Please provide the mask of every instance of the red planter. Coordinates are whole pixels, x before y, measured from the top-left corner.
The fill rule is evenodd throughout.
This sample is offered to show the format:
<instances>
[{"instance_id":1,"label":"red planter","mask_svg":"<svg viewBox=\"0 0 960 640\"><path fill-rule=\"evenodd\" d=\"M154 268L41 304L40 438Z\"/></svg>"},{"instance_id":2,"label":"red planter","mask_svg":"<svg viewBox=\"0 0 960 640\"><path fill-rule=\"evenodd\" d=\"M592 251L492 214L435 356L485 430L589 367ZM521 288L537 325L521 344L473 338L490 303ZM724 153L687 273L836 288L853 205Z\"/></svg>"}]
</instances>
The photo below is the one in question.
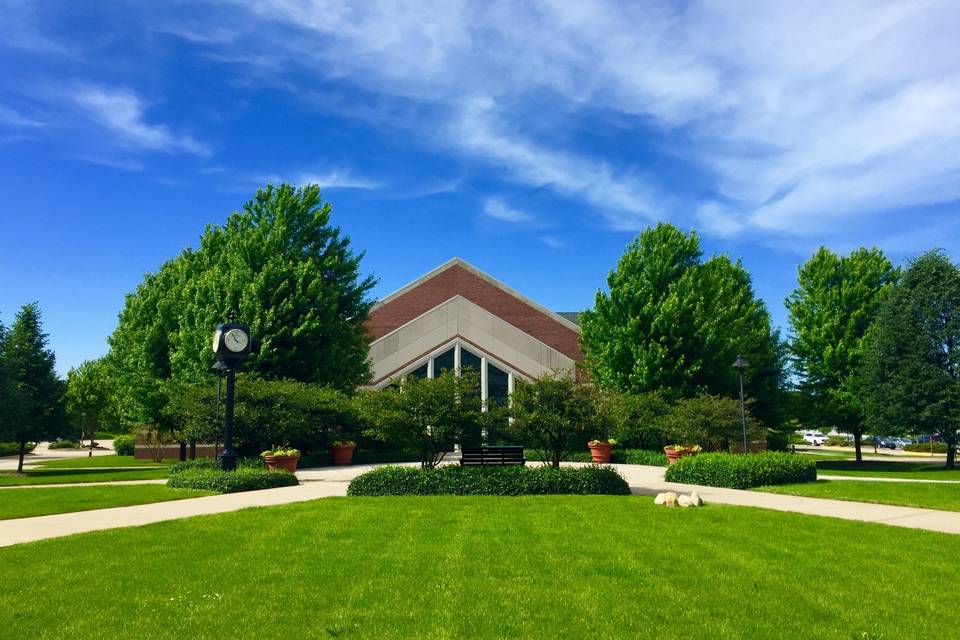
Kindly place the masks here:
<instances>
[{"instance_id":1,"label":"red planter","mask_svg":"<svg viewBox=\"0 0 960 640\"><path fill-rule=\"evenodd\" d=\"M270 471L274 471L281 469L294 473L296 470L300 455L294 456L264 456L264 459Z\"/></svg>"},{"instance_id":2,"label":"red planter","mask_svg":"<svg viewBox=\"0 0 960 640\"><path fill-rule=\"evenodd\" d=\"M692 453L690 449L676 450L669 448L664 447L664 451L668 459L668 464L673 464L679 459Z\"/></svg>"},{"instance_id":3,"label":"red planter","mask_svg":"<svg viewBox=\"0 0 960 640\"><path fill-rule=\"evenodd\" d=\"M330 449L330 454L331 460L334 465L350 465L352 461L352 457L356 446L332 446Z\"/></svg>"},{"instance_id":4,"label":"red planter","mask_svg":"<svg viewBox=\"0 0 960 640\"><path fill-rule=\"evenodd\" d=\"M593 463L604 464L610 462L611 453L613 445L606 443L589 443L588 446L591 453L591 460Z\"/></svg>"}]
</instances>

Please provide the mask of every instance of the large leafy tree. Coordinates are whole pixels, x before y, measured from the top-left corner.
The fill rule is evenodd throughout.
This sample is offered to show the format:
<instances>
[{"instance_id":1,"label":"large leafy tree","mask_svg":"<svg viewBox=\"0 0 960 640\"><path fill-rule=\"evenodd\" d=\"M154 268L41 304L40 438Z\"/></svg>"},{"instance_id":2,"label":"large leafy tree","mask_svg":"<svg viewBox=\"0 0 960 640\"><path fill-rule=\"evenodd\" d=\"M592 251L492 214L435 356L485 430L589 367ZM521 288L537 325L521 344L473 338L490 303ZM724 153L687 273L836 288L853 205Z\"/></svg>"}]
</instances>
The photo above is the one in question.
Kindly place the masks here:
<instances>
[{"instance_id":1,"label":"large leafy tree","mask_svg":"<svg viewBox=\"0 0 960 640\"><path fill-rule=\"evenodd\" d=\"M55 373L55 356L48 346L48 335L43 332L40 313L37 305L32 303L24 306L17 314L9 331L5 332L1 350L5 372L12 395L4 401L4 410L8 404L12 414L4 422L5 433L0 434L0 440L13 441L19 445L18 473L22 471L27 442L39 441L56 436L64 426L65 416L63 401L63 385Z\"/></svg>"},{"instance_id":2,"label":"large leafy tree","mask_svg":"<svg viewBox=\"0 0 960 640\"><path fill-rule=\"evenodd\" d=\"M369 379L365 325L370 307L369 292L376 281L359 273L362 254L355 254L338 227L330 225L331 205L322 201L317 185L298 188L283 184L263 188L222 226L208 226L196 250L188 249L152 274L128 297L112 338L109 359L117 380L119 405L128 420L162 423L170 385L207 380L212 362L210 339L213 330L234 309L238 319L251 325L255 349L243 367L265 378L285 378L350 390Z\"/></svg>"},{"instance_id":3,"label":"large leafy tree","mask_svg":"<svg viewBox=\"0 0 960 640\"><path fill-rule=\"evenodd\" d=\"M861 460L861 440L866 428L863 405L856 389L856 375L862 359L865 335L898 276L898 271L880 250L861 248L846 256L839 256L822 246L799 270L797 287L786 300L792 329L790 352L806 409L804 413L809 421L820 427L831 427L854 436L857 462Z\"/></svg>"},{"instance_id":4,"label":"large leafy tree","mask_svg":"<svg viewBox=\"0 0 960 640\"><path fill-rule=\"evenodd\" d=\"M750 276L739 261L716 255L704 260L697 233L686 234L664 222L641 233L629 246L608 278L608 291L597 292L594 309L581 316L581 341L585 351L585 365L593 381L603 388L614 388L631 393L658 391L671 398L692 397L702 393L729 395L738 393L737 371L731 366L738 354L743 354L751 364L746 382L748 394L754 397L757 416L773 423L783 376L784 352L777 332L772 329L766 305L753 292Z\"/></svg>"},{"instance_id":5,"label":"large leafy tree","mask_svg":"<svg viewBox=\"0 0 960 640\"><path fill-rule=\"evenodd\" d=\"M957 445L960 440L960 268L939 251L931 251L913 260L885 302L868 334L861 376L863 396L869 425L879 432L910 432L920 434L937 434L947 446L947 467L954 467Z\"/></svg>"}]
</instances>

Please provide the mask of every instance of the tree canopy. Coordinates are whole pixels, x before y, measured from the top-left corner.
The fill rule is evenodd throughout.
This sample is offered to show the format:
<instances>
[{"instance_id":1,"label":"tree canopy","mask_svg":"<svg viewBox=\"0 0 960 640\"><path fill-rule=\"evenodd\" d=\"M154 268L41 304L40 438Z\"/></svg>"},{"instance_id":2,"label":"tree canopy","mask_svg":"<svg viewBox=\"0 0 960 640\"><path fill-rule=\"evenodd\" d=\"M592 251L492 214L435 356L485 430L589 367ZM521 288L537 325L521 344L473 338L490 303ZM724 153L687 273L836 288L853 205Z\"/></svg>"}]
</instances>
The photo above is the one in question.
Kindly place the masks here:
<instances>
[{"instance_id":1,"label":"tree canopy","mask_svg":"<svg viewBox=\"0 0 960 640\"><path fill-rule=\"evenodd\" d=\"M863 405L856 387L856 377L863 355L864 337L898 276L898 271L879 249L860 248L847 256L839 256L822 246L799 270L797 287L786 300L792 331L790 351L805 407L804 416L818 427L830 427L854 435L857 461L861 459L860 441L865 429Z\"/></svg>"},{"instance_id":2,"label":"tree canopy","mask_svg":"<svg viewBox=\"0 0 960 640\"><path fill-rule=\"evenodd\" d=\"M937 434L947 445L947 467L954 467L957 442L960 437L960 268L939 251L931 251L913 260L882 306L875 323L868 334L861 374L862 390L869 425L879 432L908 432L918 434Z\"/></svg>"},{"instance_id":3,"label":"tree canopy","mask_svg":"<svg viewBox=\"0 0 960 640\"><path fill-rule=\"evenodd\" d=\"M685 234L672 225L662 223L641 233L628 247L607 280L608 290L596 293L595 308L581 315L581 340L585 353L585 366L596 385L632 393L658 391L671 398L688 397L708 393L731 396L738 393L738 372L731 366L738 354L743 354L750 364L746 381L747 393L755 399L756 416L770 422L776 420L775 409L782 384L784 352L777 332L772 329L765 303L754 295L750 276L741 263L720 255L703 260L699 237L695 232Z\"/></svg>"},{"instance_id":4,"label":"tree canopy","mask_svg":"<svg viewBox=\"0 0 960 640\"><path fill-rule=\"evenodd\" d=\"M83 361L79 366L68 371L64 396L68 417L73 424L82 428L84 433L91 435L111 421L111 409L113 405L112 390L105 361L99 359Z\"/></svg>"},{"instance_id":5,"label":"tree canopy","mask_svg":"<svg viewBox=\"0 0 960 640\"><path fill-rule=\"evenodd\" d=\"M150 275L128 296L116 330L110 338L111 351L108 358L117 382L118 405L127 421L162 423L169 385L208 380L213 361L210 346L211 332L235 310L238 320L250 325L255 347L243 369L269 379L290 379L351 390L369 378L365 324L371 303L367 296L376 280L360 275L361 254L352 252L349 239L330 223L331 205L323 201L316 184L297 188L284 184L262 188L241 210L230 215L223 226L208 226L197 249L188 249Z\"/></svg>"}]
</instances>

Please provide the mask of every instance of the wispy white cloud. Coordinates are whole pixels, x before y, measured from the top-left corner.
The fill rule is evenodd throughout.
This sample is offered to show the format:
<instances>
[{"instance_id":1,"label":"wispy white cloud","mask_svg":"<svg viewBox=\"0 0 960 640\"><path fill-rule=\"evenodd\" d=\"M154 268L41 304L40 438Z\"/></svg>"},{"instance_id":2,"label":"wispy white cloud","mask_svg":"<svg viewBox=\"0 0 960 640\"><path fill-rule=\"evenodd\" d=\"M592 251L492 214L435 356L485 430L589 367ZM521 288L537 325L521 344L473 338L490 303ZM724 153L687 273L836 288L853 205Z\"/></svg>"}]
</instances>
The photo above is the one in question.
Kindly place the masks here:
<instances>
[{"instance_id":1,"label":"wispy white cloud","mask_svg":"<svg viewBox=\"0 0 960 640\"><path fill-rule=\"evenodd\" d=\"M412 7L386 2L351 3L330 1L272 0L249 6L259 25L271 24L268 40L278 54L330 78L345 79L379 95L440 105L449 114L440 139L459 153L496 165L515 181L550 189L596 208L614 228L634 228L655 217L700 221L711 233L788 237L837 235L850 220L869 221L901 207L956 201L960 193L960 38L960 14L951 0L910 3L860 0L809 3L701 2L656 5L602 1L511 3L446 2ZM673 178L620 158L583 153L575 138L552 134L567 127L604 126L610 117L635 123L623 141L644 144L705 174L711 188L688 194ZM423 129L437 131L433 117Z\"/></svg>"},{"instance_id":2,"label":"wispy white cloud","mask_svg":"<svg viewBox=\"0 0 960 640\"><path fill-rule=\"evenodd\" d=\"M77 87L72 96L74 102L88 117L116 137L119 142L135 148L153 151L184 152L207 157L211 152L208 146L198 141L189 135L173 133L165 124L151 124L146 121L144 105L138 96L129 90L90 85L82 85Z\"/></svg>"},{"instance_id":3,"label":"wispy white cloud","mask_svg":"<svg viewBox=\"0 0 960 640\"><path fill-rule=\"evenodd\" d=\"M38 120L29 117L12 108L0 104L0 124L8 125L20 128L37 128L42 127L44 123Z\"/></svg>"},{"instance_id":4,"label":"wispy white cloud","mask_svg":"<svg viewBox=\"0 0 960 640\"><path fill-rule=\"evenodd\" d=\"M286 175L274 174L253 176L249 182L258 186L270 182L275 183L286 182L299 185L315 184L322 189L346 189L369 190L377 189L383 186L381 182L367 178L354 175L351 170L344 168L333 168L323 171L308 171L292 172ZM251 185L243 185L243 188L247 188Z\"/></svg>"},{"instance_id":5,"label":"wispy white cloud","mask_svg":"<svg viewBox=\"0 0 960 640\"><path fill-rule=\"evenodd\" d=\"M484 201L483 212L487 217L497 220L510 223L524 223L533 221L533 217L527 213L506 205L504 202L497 198L489 198Z\"/></svg>"},{"instance_id":6,"label":"wispy white cloud","mask_svg":"<svg viewBox=\"0 0 960 640\"><path fill-rule=\"evenodd\" d=\"M555 236L548 235L544 235L539 238L542 243L552 249L558 250L566 247L566 243L560 239Z\"/></svg>"}]
</instances>

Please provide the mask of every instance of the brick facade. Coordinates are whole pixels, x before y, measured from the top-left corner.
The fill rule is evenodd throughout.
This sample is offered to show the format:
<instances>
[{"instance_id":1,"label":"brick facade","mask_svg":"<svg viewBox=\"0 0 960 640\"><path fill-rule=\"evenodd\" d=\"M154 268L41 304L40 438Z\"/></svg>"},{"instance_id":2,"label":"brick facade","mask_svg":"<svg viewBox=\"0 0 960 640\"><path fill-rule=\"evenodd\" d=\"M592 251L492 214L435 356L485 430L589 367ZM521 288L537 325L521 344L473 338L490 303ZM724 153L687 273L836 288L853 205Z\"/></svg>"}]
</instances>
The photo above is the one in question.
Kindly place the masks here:
<instances>
[{"instance_id":1,"label":"brick facade","mask_svg":"<svg viewBox=\"0 0 960 640\"><path fill-rule=\"evenodd\" d=\"M423 282L378 306L372 310L368 324L369 332L374 340L382 337L458 294L577 362L582 361L578 332L550 315L458 264L454 263Z\"/></svg>"}]
</instances>

